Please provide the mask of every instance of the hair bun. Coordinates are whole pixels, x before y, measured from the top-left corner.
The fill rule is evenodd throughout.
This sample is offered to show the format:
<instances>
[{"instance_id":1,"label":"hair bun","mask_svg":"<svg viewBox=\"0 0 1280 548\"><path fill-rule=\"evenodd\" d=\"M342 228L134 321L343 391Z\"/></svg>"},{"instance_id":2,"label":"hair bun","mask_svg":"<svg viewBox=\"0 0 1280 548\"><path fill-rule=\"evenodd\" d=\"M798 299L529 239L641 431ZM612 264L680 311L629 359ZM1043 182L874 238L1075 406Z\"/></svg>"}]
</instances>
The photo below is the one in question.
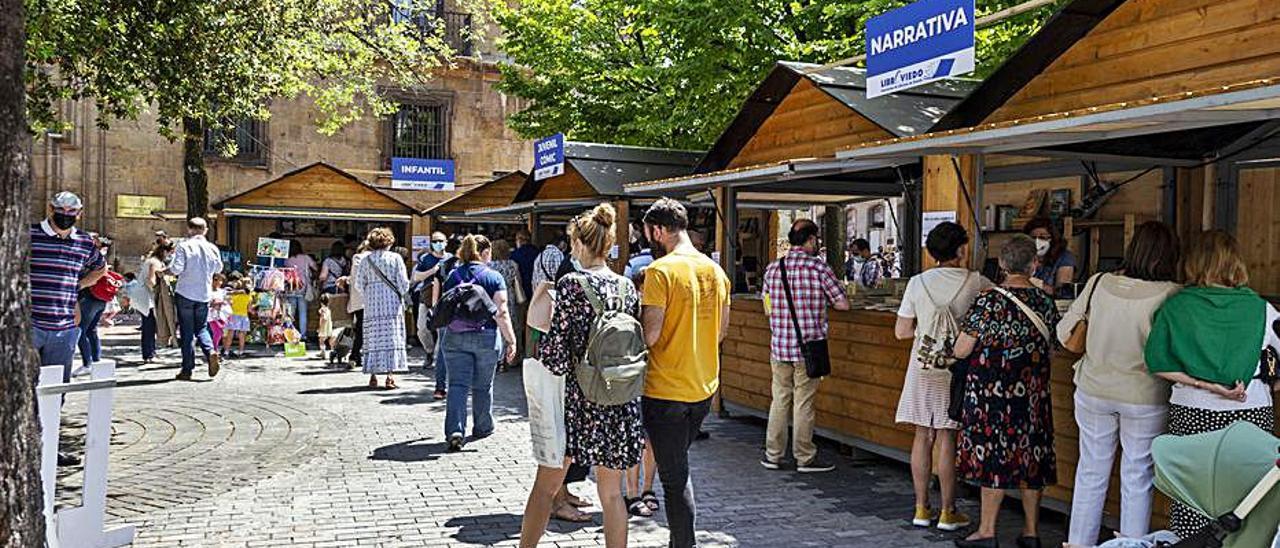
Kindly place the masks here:
<instances>
[{"instance_id":1,"label":"hair bun","mask_svg":"<svg viewBox=\"0 0 1280 548\"><path fill-rule=\"evenodd\" d=\"M601 225L606 227L611 226L616 222L616 210L611 204L603 203L596 206L593 211L593 217L594 221Z\"/></svg>"}]
</instances>

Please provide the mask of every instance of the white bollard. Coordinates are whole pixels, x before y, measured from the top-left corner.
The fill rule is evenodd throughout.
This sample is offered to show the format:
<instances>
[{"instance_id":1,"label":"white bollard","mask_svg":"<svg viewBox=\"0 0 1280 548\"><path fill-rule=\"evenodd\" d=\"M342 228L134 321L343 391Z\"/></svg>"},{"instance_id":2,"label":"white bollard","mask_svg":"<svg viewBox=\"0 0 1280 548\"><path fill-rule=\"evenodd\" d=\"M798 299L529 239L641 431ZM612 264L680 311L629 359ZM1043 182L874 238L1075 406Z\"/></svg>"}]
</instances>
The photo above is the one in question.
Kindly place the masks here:
<instances>
[{"instance_id":1,"label":"white bollard","mask_svg":"<svg viewBox=\"0 0 1280 548\"><path fill-rule=\"evenodd\" d=\"M45 510L50 547L86 548L115 547L132 543L136 528L131 525L116 527L109 530L104 528L107 496L107 479L114 385L115 361L103 360L91 366L91 379L87 382L65 384L61 382L62 368L58 366L43 367L41 373L41 388L56 386L73 391L90 391L88 404L82 494L82 506L52 512L56 485L56 466L59 422L63 390L40 393L40 415L44 445L42 455L42 478L44 482Z\"/></svg>"}]
</instances>

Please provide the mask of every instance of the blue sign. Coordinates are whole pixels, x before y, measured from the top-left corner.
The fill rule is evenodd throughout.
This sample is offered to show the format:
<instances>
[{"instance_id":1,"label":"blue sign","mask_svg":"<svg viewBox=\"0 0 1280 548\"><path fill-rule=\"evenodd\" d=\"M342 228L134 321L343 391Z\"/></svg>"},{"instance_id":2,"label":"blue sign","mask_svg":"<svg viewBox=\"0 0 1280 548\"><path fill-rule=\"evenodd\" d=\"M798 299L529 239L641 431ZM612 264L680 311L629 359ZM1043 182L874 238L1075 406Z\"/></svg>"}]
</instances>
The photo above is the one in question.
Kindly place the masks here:
<instances>
[{"instance_id":1,"label":"blue sign","mask_svg":"<svg viewBox=\"0 0 1280 548\"><path fill-rule=\"evenodd\" d=\"M455 189L455 165L453 160L402 158L392 158L392 188L400 190L426 190L451 191Z\"/></svg>"},{"instance_id":2,"label":"blue sign","mask_svg":"<svg viewBox=\"0 0 1280 548\"><path fill-rule=\"evenodd\" d=\"M534 180L540 180L564 174L564 136L560 132L552 136L535 141L534 146Z\"/></svg>"},{"instance_id":3,"label":"blue sign","mask_svg":"<svg viewBox=\"0 0 1280 548\"><path fill-rule=\"evenodd\" d=\"M975 67L975 33L974 0L920 0L914 3L870 19L866 24L867 97L872 98L973 71Z\"/></svg>"}]
</instances>

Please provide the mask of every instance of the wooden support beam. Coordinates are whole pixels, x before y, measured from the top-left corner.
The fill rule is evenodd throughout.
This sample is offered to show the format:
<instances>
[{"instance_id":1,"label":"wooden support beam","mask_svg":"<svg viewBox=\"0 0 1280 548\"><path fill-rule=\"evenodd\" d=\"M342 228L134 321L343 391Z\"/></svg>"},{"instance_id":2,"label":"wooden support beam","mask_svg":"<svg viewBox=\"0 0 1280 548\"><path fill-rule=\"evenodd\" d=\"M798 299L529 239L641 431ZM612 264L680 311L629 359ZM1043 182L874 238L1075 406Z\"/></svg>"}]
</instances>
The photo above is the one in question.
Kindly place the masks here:
<instances>
[{"instance_id":1,"label":"wooden support beam","mask_svg":"<svg viewBox=\"0 0 1280 548\"><path fill-rule=\"evenodd\" d=\"M969 231L971 242L978 242L980 228L974 224L975 215L966 198L966 194L973 199L977 200L978 163L974 157L968 155L956 157L960 168L958 174L953 162L953 157L948 155L924 156L922 203L922 211L926 213L933 212L956 212L956 222ZM922 269L934 266L935 262L923 251L923 247L917 242L902 242L902 252L920 254ZM961 188L961 177L967 189ZM980 268L980 264L970 266ZM972 207L981 207L975 203Z\"/></svg>"},{"instance_id":2,"label":"wooden support beam","mask_svg":"<svg viewBox=\"0 0 1280 548\"><path fill-rule=\"evenodd\" d=\"M613 203L617 213L615 231L615 240L618 251L617 257L613 262L612 266L614 271L619 274L623 273L630 258L629 240L630 232L630 202L626 200L618 200Z\"/></svg>"}]
</instances>

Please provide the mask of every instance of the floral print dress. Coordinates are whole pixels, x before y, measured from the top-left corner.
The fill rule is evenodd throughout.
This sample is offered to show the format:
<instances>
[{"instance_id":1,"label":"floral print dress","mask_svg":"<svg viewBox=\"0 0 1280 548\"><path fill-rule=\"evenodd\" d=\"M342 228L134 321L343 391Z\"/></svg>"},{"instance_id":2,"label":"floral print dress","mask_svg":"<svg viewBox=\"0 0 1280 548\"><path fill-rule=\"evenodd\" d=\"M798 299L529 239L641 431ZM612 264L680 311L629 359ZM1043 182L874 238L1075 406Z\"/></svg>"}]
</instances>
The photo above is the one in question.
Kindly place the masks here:
<instances>
[{"instance_id":1,"label":"floral print dress","mask_svg":"<svg viewBox=\"0 0 1280 548\"><path fill-rule=\"evenodd\" d=\"M606 269L601 271L589 270L563 277L556 285L556 300L550 329L539 345L539 356L544 366L554 374L566 376L565 418L567 437L566 453L575 463L585 466L602 466L616 470L623 470L639 464L644 446L639 398L623 405L611 406L598 405L586 399L573 372L580 358L585 354L588 336L594 313L585 291L580 284L588 282L605 303L618 303L621 288L628 289L624 307L633 316L639 317L639 297L631 281Z\"/></svg>"},{"instance_id":2,"label":"floral print dress","mask_svg":"<svg viewBox=\"0 0 1280 548\"><path fill-rule=\"evenodd\" d=\"M1056 457L1054 452L1052 405L1049 388L1052 345L1014 302L994 289L980 294L961 323L962 332L979 339L969 359L959 438L957 467L960 477L984 487L1002 489L1037 489L1056 483ZM1006 288L1040 315L1052 334L1060 316L1053 299L1039 288Z\"/></svg>"}]
</instances>

